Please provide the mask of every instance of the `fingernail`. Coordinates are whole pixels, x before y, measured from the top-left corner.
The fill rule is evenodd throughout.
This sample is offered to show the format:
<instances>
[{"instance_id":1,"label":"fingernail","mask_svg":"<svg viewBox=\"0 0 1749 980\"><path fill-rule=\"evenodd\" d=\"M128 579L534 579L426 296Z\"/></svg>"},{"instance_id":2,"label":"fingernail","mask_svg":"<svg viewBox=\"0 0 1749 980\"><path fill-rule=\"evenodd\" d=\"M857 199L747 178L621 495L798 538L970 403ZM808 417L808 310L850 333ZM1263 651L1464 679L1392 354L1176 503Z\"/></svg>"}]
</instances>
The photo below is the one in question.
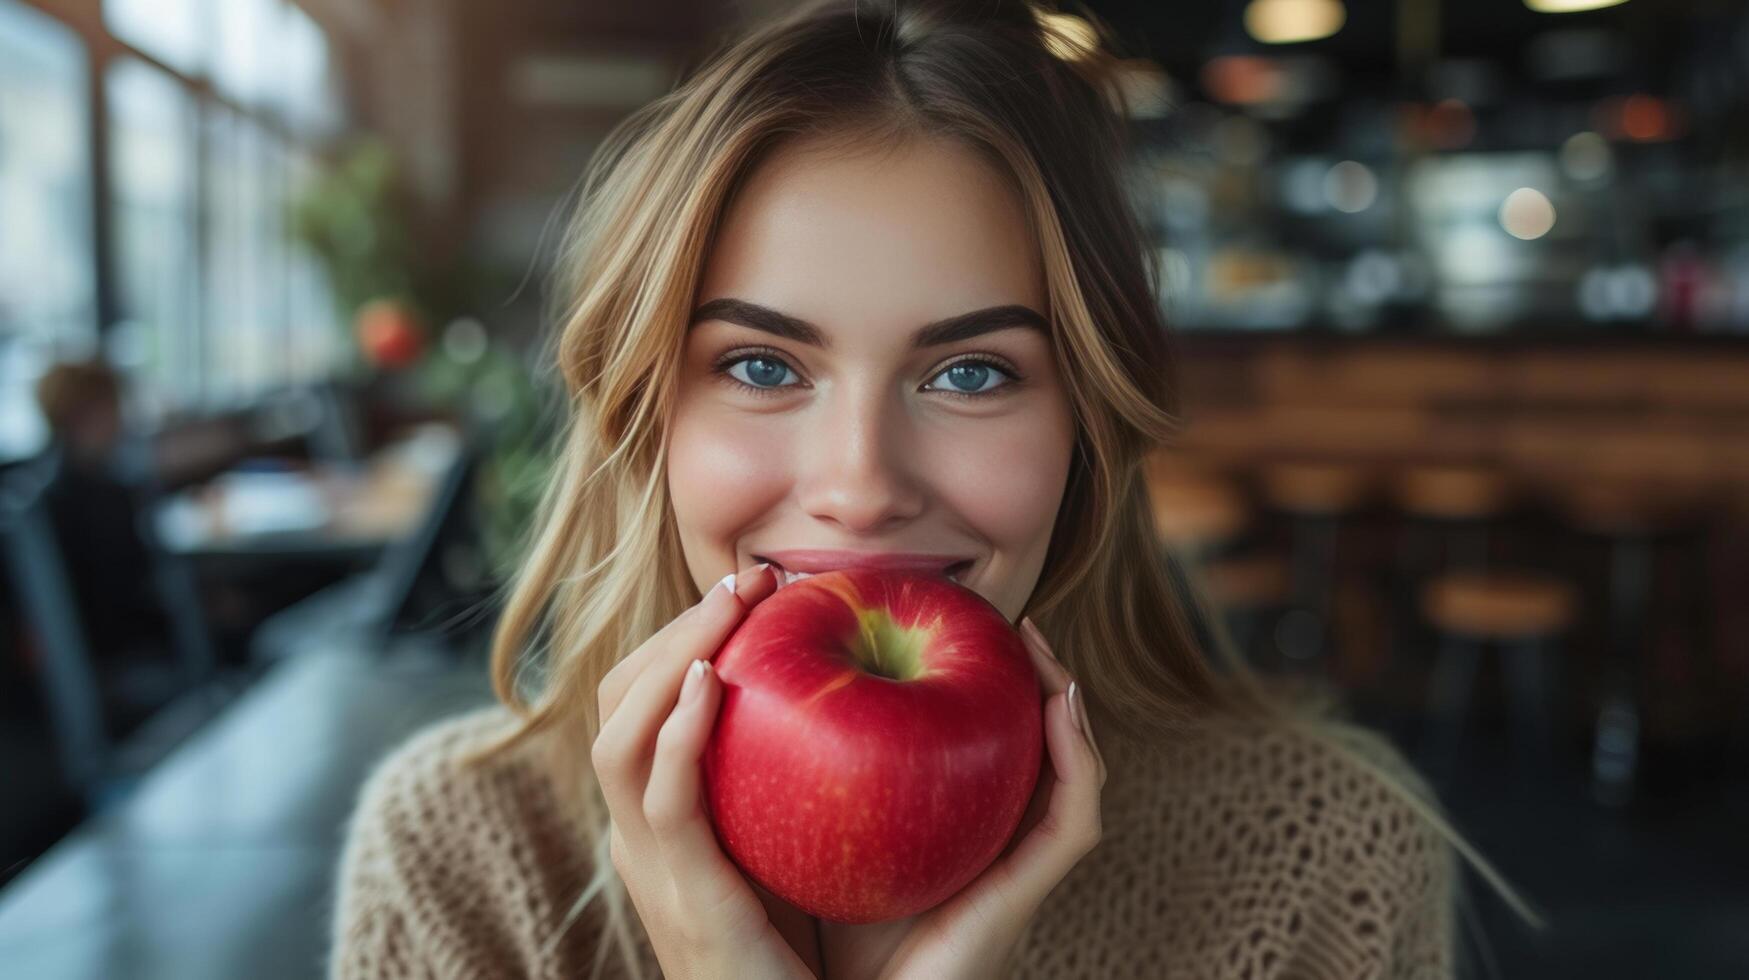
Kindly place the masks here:
<instances>
[{"instance_id":1,"label":"fingernail","mask_svg":"<svg viewBox=\"0 0 1749 980\"><path fill-rule=\"evenodd\" d=\"M719 589L725 589L731 595L735 594L735 586L736 574L732 572L722 578L713 589L713 592Z\"/></svg>"},{"instance_id":2,"label":"fingernail","mask_svg":"<svg viewBox=\"0 0 1749 980\"><path fill-rule=\"evenodd\" d=\"M1071 706L1071 713L1077 725L1090 746L1095 745L1084 701L1084 690L1076 681L1071 681L1068 693Z\"/></svg>"},{"instance_id":3,"label":"fingernail","mask_svg":"<svg viewBox=\"0 0 1749 980\"><path fill-rule=\"evenodd\" d=\"M1095 752L1097 753L1096 743L1091 730L1090 720L1087 713L1084 700L1084 689L1072 681L1072 693L1071 697L1075 707L1075 713L1083 735L1090 746L1095 746Z\"/></svg>"},{"instance_id":4,"label":"fingernail","mask_svg":"<svg viewBox=\"0 0 1749 980\"><path fill-rule=\"evenodd\" d=\"M681 694L681 703L689 705L697 701L702 691L704 674L709 670L709 663L704 660L696 660L688 667Z\"/></svg>"}]
</instances>

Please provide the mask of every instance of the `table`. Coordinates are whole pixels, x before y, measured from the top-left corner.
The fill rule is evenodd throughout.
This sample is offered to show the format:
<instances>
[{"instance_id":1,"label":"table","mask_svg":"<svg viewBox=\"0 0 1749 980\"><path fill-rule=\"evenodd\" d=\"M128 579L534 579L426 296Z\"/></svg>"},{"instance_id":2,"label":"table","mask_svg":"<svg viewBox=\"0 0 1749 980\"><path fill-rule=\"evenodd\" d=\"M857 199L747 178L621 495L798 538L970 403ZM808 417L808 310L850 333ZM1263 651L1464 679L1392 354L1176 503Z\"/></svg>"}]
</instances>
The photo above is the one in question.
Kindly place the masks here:
<instances>
[{"instance_id":1,"label":"table","mask_svg":"<svg viewBox=\"0 0 1749 980\"><path fill-rule=\"evenodd\" d=\"M426 512L433 493L461 451L461 439L452 427L434 422L381 449L356 468L319 463L307 470L238 470L169 496L152 515L158 537L168 551L193 558L336 556L370 557L410 533Z\"/></svg>"}]
</instances>

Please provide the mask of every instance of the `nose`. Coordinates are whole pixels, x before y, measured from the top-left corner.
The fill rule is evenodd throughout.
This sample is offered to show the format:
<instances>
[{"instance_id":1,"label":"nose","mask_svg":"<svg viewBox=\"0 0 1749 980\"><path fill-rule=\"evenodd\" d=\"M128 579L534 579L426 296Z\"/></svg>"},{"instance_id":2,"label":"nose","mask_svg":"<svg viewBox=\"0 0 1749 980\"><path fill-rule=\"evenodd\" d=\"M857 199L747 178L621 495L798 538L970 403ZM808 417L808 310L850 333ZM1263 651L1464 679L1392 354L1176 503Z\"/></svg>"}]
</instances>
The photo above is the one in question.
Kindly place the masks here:
<instances>
[{"instance_id":1,"label":"nose","mask_svg":"<svg viewBox=\"0 0 1749 980\"><path fill-rule=\"evenodd\" d=\"M813 518L837 524L846 531L863 534L885 531L915 517L924 507L926 494L913 467L920 454L908 424L905 406L877 386L844 384L818 406L796 446L798 473L797 493L800 504Z\"/></svg>"}]
</instances>

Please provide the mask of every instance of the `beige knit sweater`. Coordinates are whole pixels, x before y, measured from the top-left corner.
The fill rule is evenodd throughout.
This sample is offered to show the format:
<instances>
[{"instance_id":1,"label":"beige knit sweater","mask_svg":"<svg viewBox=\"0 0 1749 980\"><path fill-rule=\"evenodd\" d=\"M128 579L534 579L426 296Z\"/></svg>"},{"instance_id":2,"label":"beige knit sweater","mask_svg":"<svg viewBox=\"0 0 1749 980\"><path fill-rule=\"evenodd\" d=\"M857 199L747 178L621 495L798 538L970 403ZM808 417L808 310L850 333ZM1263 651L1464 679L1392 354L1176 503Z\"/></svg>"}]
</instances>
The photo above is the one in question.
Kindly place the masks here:
<instances>
[{"instance_id":1,"label":"beige knit sweater","mask_svg":"<svg viewBox=\"0 0 1749 980\"><path fill-rule=\"evenodd\" d=\"M1103 839L1046 901L1018 955L1018 976L1045 978L1416 978L1452 976L1454 862L1451 849L1371 772L1310 735L1224 725L1156 752L1105 752L1110 773L1103 798ZM361 793L340 863L330 977L588 978L604 921L597 901L549 950L548 941L588 879L589 858L548 784L526 752L472 773L456 764L457 756L514 722L508 710L494 706L442 721L416 734L378 765ZM647 977L661 975L635 913L631 919ZM604 977L628 976L615 955L606 960Z\"/></svg>"}]
</instances>

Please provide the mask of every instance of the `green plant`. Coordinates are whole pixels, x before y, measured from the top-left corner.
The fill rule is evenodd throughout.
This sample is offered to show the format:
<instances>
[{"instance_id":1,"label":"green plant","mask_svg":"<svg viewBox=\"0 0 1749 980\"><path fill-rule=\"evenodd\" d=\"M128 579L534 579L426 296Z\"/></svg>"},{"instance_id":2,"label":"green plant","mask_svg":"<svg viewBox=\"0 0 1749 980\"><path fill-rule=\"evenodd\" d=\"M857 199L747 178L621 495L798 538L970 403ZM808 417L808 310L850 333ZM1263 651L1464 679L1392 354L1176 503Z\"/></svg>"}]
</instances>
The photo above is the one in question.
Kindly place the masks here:
<instances>
[{"instance_id":1,"label":"green plant","mask_svg":"<svg viewBox=\"0 0 1749 980\"><path fill-rule=\"evenodd\" d=\"M427 326L426 350L412 370L416 392L430 405L464 418L485 447L475 486L485 548L494 573L502 576L520 557L521 535L533 512L550 467L543 392L521 359L487 334L485 326L469 314L488 305L480 297L503 290L505 279L451 258L455 250L415 249L417 212L391 149L379 139L365 137L352 144L291 208L290 223L295 238L324 264L340 321L348 332L346 347L356 353L358 346L351 334L358 311L373 300L392 297L407 305Z\"/></svg>"},{"instance_id":2,"label":"green plant","mask_svg":"<svg viewBox=\"0 0 1749 980\"><path fill-rule=\"evenodd\" d=\"M376 139L362 139L345 152L335 166L325 171L292 206L291 225L294 236L324 264L340 323L351 324L355 311L370 300L382 297L401 297L422 308L417 286L421 277L415 269L409 242L410 208L403 193L391 149ZM419 312L428 316L432 311L420 308Z\"/></svg>"}]
</instances>

